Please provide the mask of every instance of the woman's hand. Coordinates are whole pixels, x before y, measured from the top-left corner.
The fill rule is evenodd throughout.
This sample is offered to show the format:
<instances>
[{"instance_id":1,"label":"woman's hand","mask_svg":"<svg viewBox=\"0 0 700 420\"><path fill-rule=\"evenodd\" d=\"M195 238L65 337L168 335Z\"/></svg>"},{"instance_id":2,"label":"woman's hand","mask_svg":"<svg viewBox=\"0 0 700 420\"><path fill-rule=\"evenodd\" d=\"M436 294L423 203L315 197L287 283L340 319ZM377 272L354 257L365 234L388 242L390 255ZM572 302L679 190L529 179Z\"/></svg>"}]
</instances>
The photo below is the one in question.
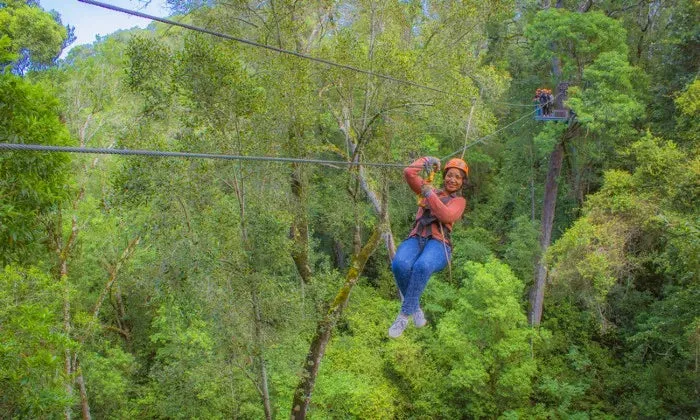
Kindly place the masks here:
<instances>
[{"instance_id":1,"label":"woman's hand","mask_svg":"<svg viewBox=\"0 0 700 420\"><path fill-rule=\"evenodd\" d=\"M438 158L432 157L428 157L427 156L424 164L424 167L427 173L429 173L433 171L439 171L440 169L440 161Z\"/></svg>"},{"instance_id":2,"label":"woman's hand","mask_svg":"<svg viewBox=\"0 0 700 420\"><path fill-rule=\"evenodd\" d=\"M421 187L421 194L425 197L427 198L433 191L433 189L431 185L427 183L424 183Z\"/></svg>"}]
</instances>

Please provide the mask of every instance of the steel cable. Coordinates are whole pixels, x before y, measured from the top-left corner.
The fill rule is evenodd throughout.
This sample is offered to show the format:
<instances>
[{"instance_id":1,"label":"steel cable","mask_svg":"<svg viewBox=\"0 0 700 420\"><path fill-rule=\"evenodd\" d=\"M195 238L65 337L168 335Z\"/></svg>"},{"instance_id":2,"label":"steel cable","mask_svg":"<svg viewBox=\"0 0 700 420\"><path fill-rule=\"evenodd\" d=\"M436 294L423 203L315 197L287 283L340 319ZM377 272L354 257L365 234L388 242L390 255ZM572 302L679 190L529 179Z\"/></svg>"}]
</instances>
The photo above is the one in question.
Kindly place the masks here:
<instances>
[{"instance_id":1,"label":"steel cable","mask_svg":"<svg viewBox=\"0 0 700 420\"><path fill-rule=\"evenodd\" d=\"M0 143L0 150L20 151L59 152L64 153L97 154L137 156L156 157L196 158L203 159L274 162L291 163L302 163L326 165L349 166L358 165L358 162L313 159L261 156L230 155L222 154L165 151L132 149L93 148L81 147L61 146L13 143ZM407 164L374 162L361 162L358 166L375 167L389 167L406 168Z\"/></svg>"},{"instance_id":2,"label":"steel cable","mask_svg":"<svg viewBox=\"0 0 700 420\"><path fill-rule=\"evenodd\" d=\"M369 75L387 80L452 96L466 97L466 96L432 87L407 80L399 79L389 75L374 72L349 65L335 62L325 59L312 56L305 54L268 45L222 33L156 16L150 15L140 12L92 0L77 0L80 2L93 5L111 10L136 16L195 31L265 49L271 50L276 52L290 55L328 65Z\"/></svg>"},{"instance_id":3,"label":"steel cable","mask_svg":"<svg viewBox=\"0 0 700 420\"><path fill-rule=\"evenodd\" d=\"M454 152L449 154L439 160L443 161L477 144L482 142L488 138L498 133L526 118L537 112L538 108L537 106L536 109L523 115L522 116L497 130L482 137L459 149ZM553 103L557 97L563 93L559 93L549 101L546 103Z\"/></svg>"}]
</instances>

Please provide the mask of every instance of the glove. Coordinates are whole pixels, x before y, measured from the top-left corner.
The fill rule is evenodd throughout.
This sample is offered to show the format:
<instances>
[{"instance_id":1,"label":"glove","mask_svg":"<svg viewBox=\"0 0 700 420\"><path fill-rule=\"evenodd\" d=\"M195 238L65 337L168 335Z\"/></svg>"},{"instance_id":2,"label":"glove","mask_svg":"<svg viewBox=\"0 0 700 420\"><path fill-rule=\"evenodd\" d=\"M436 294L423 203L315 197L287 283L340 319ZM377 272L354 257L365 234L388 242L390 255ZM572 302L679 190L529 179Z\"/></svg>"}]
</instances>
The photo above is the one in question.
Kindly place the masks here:
<instances>
[{"instance_id":1,"label":"glove","mask_svg":"<svg viewBox=\"0 0 700 420\"><path fill-rule=\"evenodd\" d=\"M421 186L421 194L425 197L427 198L429 196L433 193L433 189L431 185L426 183Z\"/></svg>"},{"instance_id":2,"label":"glove","mask_svg":"<svg viewBox=\"0 0 700 420\"><path fill-rule=\"evenodd\" d=\"M440 169L440 161L438 158L432 157L427 157L424 164L424 168L427 174L433 171L439 171Z\"/></svg>"}]
</instances>

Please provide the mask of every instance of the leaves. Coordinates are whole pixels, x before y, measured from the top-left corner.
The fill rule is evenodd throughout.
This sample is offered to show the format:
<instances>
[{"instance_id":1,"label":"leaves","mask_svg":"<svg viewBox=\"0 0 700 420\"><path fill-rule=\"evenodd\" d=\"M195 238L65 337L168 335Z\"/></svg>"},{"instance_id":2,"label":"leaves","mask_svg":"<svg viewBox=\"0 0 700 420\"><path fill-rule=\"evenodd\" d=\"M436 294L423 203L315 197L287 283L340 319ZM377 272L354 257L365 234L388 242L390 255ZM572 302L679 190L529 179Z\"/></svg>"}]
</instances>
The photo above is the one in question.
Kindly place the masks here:
<instances>
[{"instance_id":1,"label":"leaves","mask_svg":"<svg viewBox=\"0 0 700 420\"><path fill-rule=\"evenodd\" d=\"M0 237L0 264L27 259L31 262L39 238L43 236L41 231L40 220L55 208L56 204L67 197L68 191L66 187L70 178L67 171L70 158L64 155L15 152L3 152L0 156ZM11 143L44 144L64 146L72 143L67 130L61 123L58 116L59 103L46 86L39 84L33 84L17 76L9 74L0 74L0 138Z\"/></svg>"},{"instance_id":2,"label":"leaves","mask_svg":"<svg viewBox=\"0 0 700 420\"><path fill-rule=\"evenodd\" d=\"M627 4L598 0L585 12L508 1L474 2L279 1L269 3L168 1L181 21L438 88L443 94L155 23L145 30L122 31L71 51L59 66L19 77L4 73L0 79L0 135L2 141L320 159L407 162L419 155L447 156L465 144L515 122L466 151L470 169L467 215L454 227L452 273L435 273L421 299L429 324L390 341L385 333L399 306L385 249L371 256L331 336L310 405L309 418L531 418L692 417L697 412L698 290L700 243L697 228L700 167L697 151L697 90L693 6L688 0ZM0 163L0 263L14 262L0 274L0 417L56 417L78 409L77 374L65 375L64 349L78 359L93 416L103 418L277 418L289 413L311 337L342 283L350 252L377 224L371 193L387 185L393 233L401 239L414 223L415 203L398 170L366 167L359 171L316 165L2 152ZM51 62L64 35L59 22L30 3L12 0L0 4L0 60L19 72ZM564 151L551 246L546 256L549 277L541 328L531 330L525 317L528 290L540 252L539 219L550 154L559 143ZM529 116L532 90L569 82L566 105L576 116L569 124L533 121ZM78 233L65 256L67 274L59 284L55 252L75 227ZM136 236L142 239L127 260L120 257ZM310 268L302 280L296 261ZM551 70L558 59L563 74Z\"/></svg>"},{"instance_id":3,"label":"leaves","mask_svg":"<svg viewBox=\"0 0 700 420\"><path fill-rule=\"evenodd\" d=\"M64 42L68 37L67 29L61 25L59 20L36 5L28 4L22 1L14 0L9 0L0 5L0 44L0 66L5 66L14 62L24 55L25 59L15 64L17 72L22 73L32 65L40 66L52 63L64 47Z\"/></svg>"},{"instance_id":4,"label":"leaves","mask_svg":"<svg viewBox=\"0 0 700 420\"><path fill-rule=\"evenodd\" d=\"M49 416L53 413L61 412L64 405L70 401L70 396L66 394L63 384L66 379L62 370L64 350L76 344L64 335L61 326L61 287L40 269L35 267L25 269L15 266L7 266L0 273L0 343L0 384L3 388L3 398L0 404L0 412L4 415L24 415L34 417Z\"/></svg>"}]
</instances>

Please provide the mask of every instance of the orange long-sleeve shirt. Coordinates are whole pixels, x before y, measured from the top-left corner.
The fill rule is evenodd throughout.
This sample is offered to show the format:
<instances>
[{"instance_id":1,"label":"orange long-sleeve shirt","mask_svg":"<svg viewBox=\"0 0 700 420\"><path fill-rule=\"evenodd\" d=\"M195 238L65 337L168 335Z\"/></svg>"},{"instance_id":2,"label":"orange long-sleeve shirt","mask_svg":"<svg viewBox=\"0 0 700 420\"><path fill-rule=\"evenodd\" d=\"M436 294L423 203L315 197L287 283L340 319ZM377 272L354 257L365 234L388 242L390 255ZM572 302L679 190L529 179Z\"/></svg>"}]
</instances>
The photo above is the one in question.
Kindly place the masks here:
<instances>
[{"instance_id":1,"label":"orange long-sleeve shirt","mask_svg":"<svg viewBox=\"0 0 700 420\"><path fill-rule=\"evenodd\" d=\"M467 203L465 198L460 196L455 196L445 205L440 198L449 196L446 192L440 189L435 189L433 193L423 199L426 207L430 209L432 214L442 223L444 229L451 231L454 223L461 218ZM427 182L420 176L420 172L428 157L422 157L417 160L404 169L404 177L409 186L416 194L420 194L422 185ZM439 223L435 222L432 225L431 232L433 239L445 241L440 231ZM416 220L420 219L423 215L425 207L419 206L415 219ZM418 235L418 226L415 226L408 236ZM421 236L427 236L428 232L424 230Z\"/></svg>"}]
</instances>

